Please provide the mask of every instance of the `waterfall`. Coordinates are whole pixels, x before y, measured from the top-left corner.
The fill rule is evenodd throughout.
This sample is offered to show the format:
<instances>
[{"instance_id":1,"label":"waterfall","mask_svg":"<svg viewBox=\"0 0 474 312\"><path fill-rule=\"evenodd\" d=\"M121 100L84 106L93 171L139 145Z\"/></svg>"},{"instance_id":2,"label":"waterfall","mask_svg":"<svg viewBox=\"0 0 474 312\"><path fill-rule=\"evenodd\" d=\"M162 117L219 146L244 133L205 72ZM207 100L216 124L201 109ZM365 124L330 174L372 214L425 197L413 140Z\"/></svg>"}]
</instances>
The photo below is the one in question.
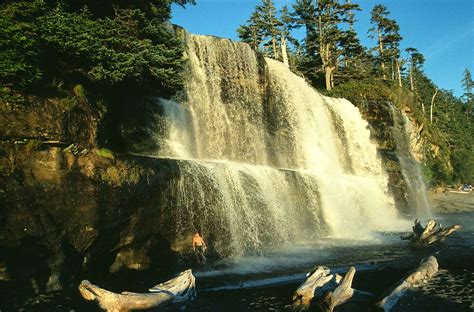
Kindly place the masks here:
<instances>
[{"instance_id":1,"label":"waterfall","mask_svg":"<svg viewBox=\"0 0 474 312\"><path fill-rule=\"evenodd\" d=\"M396 150L407 192L407 201L411 206L412 210L417 218L421 218L425 219L432 217L431 208L429 204L427 193L427 189L419 164L412 155L409 136L411 123L406 115L391 105L390 108L393 116L394 124L394 137L397 145Z\"/></svg>"},{"instance_id":2,"label":"waterfall","mask_svg":"<svg viewBox=\"0 0 474 312\"><path fill-rule=\"evenodd\" d=\"M166 199L161 205L169 208L160 225L173 235L172 240L187 239L193 229L201 229L206 237L210 237L215 250L222 255L237 255L275 245L287 245L327 235L341 238L369 237L373 232L393 229L398 219L393 199L389 194L387 186L388 181L375 145L371 140L367 122L363 120L357 108L346 100L324 97L280 62L257 55L248 45L214 37L186 34L186 54L188 65L185 74L185 96L178 102L156 99L156 103L162 107L163 115L159 119L163 129L156 138L160 148L152 153L156 157L176 160L180 174L169 182L164 192Z\"/></svg>"}]
</instances>

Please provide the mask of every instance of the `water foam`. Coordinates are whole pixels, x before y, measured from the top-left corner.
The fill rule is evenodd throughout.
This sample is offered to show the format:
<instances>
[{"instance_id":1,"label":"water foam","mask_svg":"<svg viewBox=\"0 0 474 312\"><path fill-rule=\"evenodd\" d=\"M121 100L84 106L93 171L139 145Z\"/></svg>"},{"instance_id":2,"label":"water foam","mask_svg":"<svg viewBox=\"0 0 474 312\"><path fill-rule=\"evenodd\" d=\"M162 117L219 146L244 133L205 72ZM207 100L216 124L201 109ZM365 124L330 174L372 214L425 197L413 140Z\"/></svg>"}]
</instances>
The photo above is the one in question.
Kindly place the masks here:
<instances>
[{"instance_id":1,"label":"water foam","mask_svg":"<svg viewBox=\"0 0 474 312\"><path fill-rule=\"evenodd\" d=\"M324 97L281 63L274 60L260 58L247 45L213 37L187 35L188 68L185 77L186 99L178 103L159 99L158 104L162 106L165 118L163 135L159 138L161 149L154 154L160 157L177 159L181 177L168 189L174 210L168 220L175 220L175 236L184 240L192 228L200 228L207 237L212 237L213 247L219 254L238 256L250 251L274 246L289 245L302 240L310 241L325 236L348 238L373 239L375 231L392 230L400 226L394 202L388 191L388 179L383 169L375 144L371 141L367 123L356 108L347 100Z\"/></svg>"}]
</instances>

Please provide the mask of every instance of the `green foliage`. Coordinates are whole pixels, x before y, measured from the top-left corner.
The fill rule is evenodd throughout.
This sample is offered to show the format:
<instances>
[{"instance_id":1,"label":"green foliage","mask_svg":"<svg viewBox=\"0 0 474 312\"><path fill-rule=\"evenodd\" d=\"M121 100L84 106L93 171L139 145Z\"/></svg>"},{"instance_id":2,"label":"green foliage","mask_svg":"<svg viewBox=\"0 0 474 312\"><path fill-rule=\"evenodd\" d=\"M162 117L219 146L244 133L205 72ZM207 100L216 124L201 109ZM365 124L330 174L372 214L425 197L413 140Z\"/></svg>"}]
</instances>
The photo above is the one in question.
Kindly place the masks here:
<instances>
[{"instance_id":1,"label":"green foliage","mask_svg":"<svg viewBox=\"0 0 474 312\"><path fill-rule=\"evenodd\" d=\"M272 0L263 0L262 5L258 5L252 13L246 24L240 26L237 30L238 34L242 41L250 44L255 50L263 52L266 55L271 56L277 59L279 56L279 42L281 38L283 30L281 29L282 24L277 15L277 11Z\"/></svg>"},{"instance_id":2,"label":"green foliage","mask_svg":"<svg viewBox=\"0 0 474 312\"><path fill-rule=\"evenodd\" d=\"M396 21L388 18L389 11L385 6L378 4L380 5L375 5L371 13L371 23L375 26L368 31L372 34L371 37L377 39L377 47L373 48L379 53L377 59L380 65L380 70L383 78L386 79L387 71L386 65L392 63L392 68L394 65L399 72L400 68L400 55L399 44L402 39L399 33L399 27ZM392 72L392 79L395 80L395 68Z\"/></svg>"},{"instance_id":3,"label":"green foliage","mask_svg":"<svg viewBox=\"0 0 474 312\"><path fill-rule=\"evenodd\" d=\"M459 150L455 150L452 154L452 164L454 169L456 181L467 183L472 183L474 180L474 158L472 154L472 149L463 150L461 149Z\"/></svg>"},{"instance_id":4,"label":"green foliage","mask_svg":"<svg viewBox=\"0 0 474 312\"><path fill-rule=\"evenodd\" d=\"M104 170L99 171L99 176L102 181L110 185L114 186L133 185L138 183L145 172L142 168L131 165L126 165L119 162L118 164L113 166L109 166Z\"/></svg>"},{"instance_id":5,"label":"green foliage","mask_svg":"<svg viewBox=\"0 0 474 312\"><path fill-rule=\"evenodd\" d=\"M254 50L258 51L263 40L264 35L263 34L261 22L262 19L258 11L254 11L251 15L249 19L247 20L247 24L241 25L237 30L238 35L242 42L248 43Z\"/></svg>"},{"instance_id":6,"label":"green foliage","mask_svg":"<svg viewBox=\"0 0 474 312\"><path fill-rule=\"evenodd\" d=\"M396 101L397 93L398 91L391 86L391 84L374 78L359 80L352 80L349 82L338 86L332 90L326 93L328 96L345 98L349 100L354 103L359 102L358 99L362 98L370 100L379 101L383 101L389 99Z\"/></svg>"},{"instance_id":7,"label":"green foliage","mask_svg":"<svg viewBox=\"0 0 474 312\"><path fill-rule=\"evenodd\" d=\"M0 5L0 82L4 88L9 87L14 87L21 90L30 87L39 81L42 77L42 71L40 67L38 45L35 25L30 22L40 15L44 13L44 7L41 1L33 1L31 2L13 2L7 5Z\"/></svg>"},{"instance_id":8,"label":"green foliage","mask_svg":"<svg viewBox=\"0 0 474 312\"><path fill-rule=\"evenodd\" d=\"M22 93L69 90L78 83L98 93L117 93L124 89L128 93L151 93L166 96L173 94L181 88L182 44L175 36L167 22L170 16L170 7L172 2L183 5L195 1L181 0L177 1L165 0L157 0L144 2L130 1L109 1L105 3L88 0L73 1L36 0L32 1L8 1L0 4L0 79L2 86L2 97L18 91Z\"/></svg>"},{"instance_id":9,"label":"green foliage","mask_svg":"<svg viewBox=\"0 0 474 312\"><path fill-rule=\"evenodd\" d=\"M106 158L108 159L115 160L115 158L114 153L110 150L105 148L95 149L95 154L100 157Z\"/></svg>"},{"instance_id":10,"label":"green foliage","mask_svg":"<svg viewBox=\"0 0 474 312\"><path fill-rule=\"evenodd\" d=\"M86 97L86 91L84 87L80 84L78 84L73 88L73 92L75 96L82 99Z\"/></svg>"},{"instance_id":11,"label":"green foliage","mask_svg":"<svg viewBox=\"0 0 474 312\"><path fill-rule=\"evenodd\" d=\"M463 98L465 102L466 105L469 105L473 106L474 104L474 95L472 91L473 91L474 85L474 81L472 77L471 72L466 68L463 74L463 78L461 82L464 90Z\"/></svg>"},{"instance_id":12,"label":"green foliage","mask_svg":"<svg viewBox=\"0 0 474 312\"><path fill-rule=\"evenodd\" d=\"M67 79L74 77L78 80L89 84L109 87L113 86L128 87L147 90L160 89L169 92L176 90L180 87L179 72L181 68L181 50L177 41L172 39L172 34L161 25L146 19L144 14L138 10L117 10L115 19L108 18L93 20L88 11L84 9L80 14L63 12L59 8L40 18L38 26L41 35L40 39L47 52L47 64L51 65L50 70L55 76L66 69L65 75Z\"/></svg>"}]
</instances>

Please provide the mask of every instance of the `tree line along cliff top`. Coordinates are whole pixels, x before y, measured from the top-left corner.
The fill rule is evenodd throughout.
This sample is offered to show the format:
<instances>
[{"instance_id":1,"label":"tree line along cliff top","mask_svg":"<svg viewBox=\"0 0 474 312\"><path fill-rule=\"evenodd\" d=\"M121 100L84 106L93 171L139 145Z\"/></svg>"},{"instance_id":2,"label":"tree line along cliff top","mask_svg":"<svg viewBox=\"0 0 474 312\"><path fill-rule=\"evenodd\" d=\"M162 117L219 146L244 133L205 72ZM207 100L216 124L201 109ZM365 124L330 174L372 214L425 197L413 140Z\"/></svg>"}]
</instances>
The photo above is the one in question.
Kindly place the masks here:
<instances>
[{"instance_id":1,"label":"tree line along cliff top","mask_svg":"<svg viewBox=\"0 0 474 312\"><path fill-rule=\"evenodd\" d=\"M100 118L121 100L122 95L173 97L179 94L183 84L181 75L184 62L183 45L172 30L169 21L173 2L180 5L196 4L193 0L111 1L101 2L88 0L74 1L36 0L32 1L4 1L0 6L0 103L3 113L14 107L23 107L52 98L58 99L68 107L80 103L91 108L82 110L84 114L91 114ZM402 39L397 21L391 18L389 8L376 4L371 12L372 27L369 33L377 43L375 47L363 47L354 28L355 23L354 12L361 9L356 1L322 1L298 0L278 11L272 0L262 0L237 31L242 41L248 43L256 52L282 61L295 73L304 77L316 88L333 96L345 97L357 103L356 97L394 101L399 109L410 108L410 117L417 124L422 126L425 141L424 160L425 176L434 184L458 182L474 182L473 127L474 103L472 89L474 84L468 69L460 79L465 92L461 98L435 85L423 71L424 56L414 47L401 50ZM293 35L296 29L304 29L305 37L297 39ZM3 137L5 143L17 138ZM94 143L100 145L107 140Z\"/></svg>"}]
</instances>

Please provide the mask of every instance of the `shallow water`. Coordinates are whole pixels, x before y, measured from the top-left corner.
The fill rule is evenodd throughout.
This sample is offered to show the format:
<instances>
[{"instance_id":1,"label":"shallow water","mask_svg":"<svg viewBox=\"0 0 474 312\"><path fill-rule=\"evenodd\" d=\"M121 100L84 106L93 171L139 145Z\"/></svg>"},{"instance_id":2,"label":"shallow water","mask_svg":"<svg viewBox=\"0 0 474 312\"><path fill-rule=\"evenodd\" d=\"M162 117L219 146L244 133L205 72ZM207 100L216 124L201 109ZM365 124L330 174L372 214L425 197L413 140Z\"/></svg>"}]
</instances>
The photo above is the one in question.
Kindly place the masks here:
<instances>
[{"instance_id":1,"label":"shallow water","mask_svg":"<svg viewBox=\"0 0 474 312\"><path fill-rule=\"evenodd\" d=\"M408 292L391 311L474 311L473 301L474 297L474 213L464 213L439 214L436 218L445 226L457 223L462 225L462 230L451 235L444 245L435 250L423 251L411 251L400 238L401 232L379 233L366 239L348 240L329 238L322 238L310 244L298 244L278 250L264 250L258 255L250 255L236 259L217 261L203 268L194 270L198 295L193 301L166 307L166 311L290 311L291 299L294 291L305 278L305 274L315 266L322 265L330 267L333 272L344 274L349 266L355 266L357 270L353 284L354 288L371 292L378 295L414 268L423 257L434 253L440 264L440 272L425 285ZM95 303L88 303L80 298L75 290L67 290L36 298L25 307L25 311L99 311ZM367 311L369 307L345 305L337 311ZM407 232L412 225L407 224Z\"/></svg>"},{"instance_id":2,"label":"shallow water","mask_svg":"<svg viewBox=\"0 0 474 312\"><path fill-rule=\"evenodd\" d=\"M167 310L206 311L289 311L293 292L304 279L307 272L316 265L326 265L336 272L343 273L352 265L357 269L353 287L379 295L390 285L406 275L425 255L434 254L438 259L441 271L425 285L408 292L392 311L474 311L474 213L453 213L436 216L436 219L446 226L456 223L462 225L462 230L452 235L443 246L435 250L423 251L411 251L399 237L403 233L379 233L377 238L369 241L321 240L312 245L298 245L283 250L268 252L261 256L246 257L232 261L223 261L203 270L194 271L198 282L198 298L192 302L179 306L171 307ZM368 307L344 306L339 310L356 311L367 311Z\"/></svg>"}]
</instances>

